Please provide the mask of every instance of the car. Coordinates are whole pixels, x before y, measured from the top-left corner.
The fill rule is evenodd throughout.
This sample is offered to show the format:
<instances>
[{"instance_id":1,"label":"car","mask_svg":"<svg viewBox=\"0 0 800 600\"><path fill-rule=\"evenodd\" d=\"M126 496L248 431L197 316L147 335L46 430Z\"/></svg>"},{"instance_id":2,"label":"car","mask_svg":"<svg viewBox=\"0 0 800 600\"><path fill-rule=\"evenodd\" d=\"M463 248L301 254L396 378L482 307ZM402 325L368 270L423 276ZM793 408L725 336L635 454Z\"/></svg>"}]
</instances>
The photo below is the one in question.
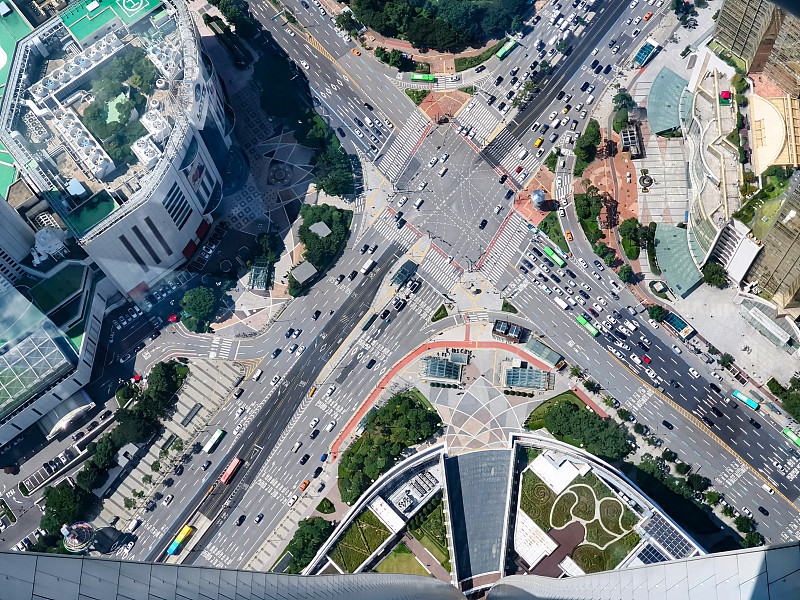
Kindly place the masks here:
<instances>
[{"instance_id":1,"label":"car","mask_svg":"<svg viewBox=\"0 0 800 600\"><path fill-rule=\"evenodd\" d=\"M203 471L205 471L211 466L211 462L210 460L206 460L201 467L202 472Z\"/></svg>"},{"instance_id":2,"label":"car","mask_svg":"<svg viewBox=\"0 0 800 600\"><path fill-rule=\"evenodd\" d=\"M585 299L589 299L589 297L587 293L582 290L578 290L579 295L583 298Z\"/></svg>"},{"instance_id":3,"label":"car","mask_svg":"<svg viewBox=\"0 0 800 600\"><path fill-rule=\"evenodd\" d=\"M310 455L309 454L305 454L300 458L299 463L299 464L304 465L310 459Z\"/></svg>"},{"instance_id":4,"label":"car","mask_svg":"<svg viewBox=\"0 0 800 600\"><path fill-rule=\"evenodd\" d=\"M357 56L361 56L361 52L354 48L351 48L350 51ZM291 504L290 505L291 507Z\"/></svg>"},{"instance_id":5,"label":"car","mask_svg":"<svg viewBox=\"0 0 800 600\"><path fill-rule=\"evenodd\" d=\"M271 357L274 359L278 357L276 356L279 356L282 350L279 347L272 352Z\"/></svg>"},{"instance_id":6,"label":"car","mask_svg":"<svg viewBox=\"0 0 800 600\"><path fill-rule=\"evenodd\" d=\"M475 73L479 73L485 70L486 68L486 66L484 65L480 65L475 69Z\"/></svg>"},{"instance_id":7,"label":"car","mask_svg":"<svg viewBox=\"0 0 800 600\"><path fill-rule=\"evenodd\" d=\"M277 384L280 381L281 377L281 376L277 374L275 375L274 375L270 382L273 386Z\"/></svg>"},{"instance_id":8,"label":"car","mask_svg":"<svg viewBox=\"0 0 800 600\"><path fill-rule=\"evenodd\" d=\"M428 164L429 167L433 167L438 161L438 158L436 157L432 157Z\"/></svg>"},{"instance_id":9,"label":"car","mask_svg":"<svg viewBox=\"0 0 800 600\"><path fill-rule=\"evenodd\" d=\"M164 498L164 499L162 503L163 506L168 506L172 501L174 497L171 493Z\"/></svg>"},{"instance_id":10,"label":"car","mask_svg":"<svg viewBox=\"0 0 800 600\"><path fill-rule=\"evenodd\" d=\"M708 384L710 389L718 394L721 394L721 388L712 382L711 382Z\"/></svg>"},{"instance_id":11,"label":"car","mask_svg":"<svg viewBox=\"0 0 800 600\"><path fill-rule=\"evenodd\" d=\"M331 396L334 392L336 390L336 386L334 385L329 386L329 387L326 392L326 396Z\"/></svg>"},{"instance_id":12,"label":"car","mask_svg":"<svg viewBox=\"0 0 800 600\"><path fill-rule=\"evenodd\" d=\"M694 378L696 379L700 377L700 375L695 369L690 367L689 370L690 375Z\"/></svg>"},{"instance_id":13,"label":"car","mask_svg":"<svg viewBox=\"0 0 800 600\"><path fill-rule=\"evenodd\" d=\"M784 467L777 461L772 461L772 464L779 472L783 473L784 471Z\"/></svg>"},{"instance_id":14,"label":"car","mask_svg":"<svg viewBox=\"0 0 800 600\"><path fill-rule=\"evenodd\" d=\"M506 107L506 103L505 102L501 102L497 107L498 110L502 112Z\"/></svg>"},{"instance_id":15,"label":"car","mask_svg":"<svg viewBox=\"0 0 800 600\"><path fill-rule=\"evenodd\" d=\"M299 489L300 492L304 491L308 486L310 483L311 482L307 479L300 484Z\"/></svg>"},{"instance_id":16,"label":"car","mask_svg":"<svg viewBox=\"0 0 800 600\"><path fill-rule=\"evenodd\" d=\"M287 505L290 507L297 501L298 497L297 495L294 495L288 500Z\"/></svg>"},{"instance_id":17,"label":"car","mask_svg":"<svg viewBox=\"0 0 800 600\"><path fill-rule=\"evenodd\" d=\"M654 329L658 329L659 327L659 326L658 322L653 319L649 319L649 323Z\"/></svg>"},{"instance_id":18,"label":"car","mask_svg":"<svg viewBox=\"0 0 800 600\"><path fill-rule=\"evenodd\" d=\"M303 67L304 69L309 70L310 68L310 66L308 62L304 60L301 60L300 63Z\"/></svg>"},{"instance_id":19,"label":"car","mask_svg":"<svg viewBox=\"0 0 800 600\"><path fill-rule=\"evenodd\" d=\"M662 421L662 425L670 431L674 429L674 425L669 422L670 421L664 420Z\"/></svg>"},{"instance_id":20,"label":"car","mask_svg":"<svg viewBox=\"0 0 800 600\"><path fill-rule=\"evenodd\" d=\"M755 419L751 417L749 420L749 422L751 425L757 429L760 429L761 427L760 423L755 420Z\"/></svg>"},{"instance_id":21,"label":"car","mask_svg":"<svg viewBox=\"0 0 800 600\"><path fill-rule=\"evenodd\" d=\"M237 409L237 410L234 418L237 419L245 412L246 408L247 407L241 406Z\"/></svg>"},{"instance_id":22,"label":"car","mask_svg":"<svg viewBox=\"0 0 800 600\"><path fill-rule=\"evenodd\" d=\"M588 308L588 310L592 316L596 318L600 316L599 315L593 308Z\"/></svg>"},{"instance_id":23,"label":"car","mask_svg":"<svg viewBox=\"0 0 800 600\"><path fill-rule=\"evenodd\" d=\"M245 516L244 514L239 516L235 523L237 525L235 526L240 526L244 523L246 519L246 514Z\"/></svg>"},{"instance_id":24,"label":"car","mask_svg":"<svg viewBox=\"0 0 800 600\"><path fill-rule=\"evenodd\" d=\"M746 507L742 507L742 512L748 517L752 519L753 517L753 515L751 511Z\"/></svg>"},{"instance_id":25,"label":"car","mask_svg":"<svg viewBox=\"0 0 800 600\"><path fill-rule=\"evenodd\" d=\"M642 18L643 17L638 16L634 19L633 24L633 25L637 25L641 22Z\"/></svg>"},{"instance_id":26,"label":"car","mask_svg":"<svg viewBox=\"0 0 800 600\"><path fill-rule=\"evenodd\" d=\"M651 358L645 354L646 355L642 355L642 360L647 364L651 364Z\"/></svg>"},{"instance_id":27,"label":"car","mask_svg":"<svg viewBox=\"0 0 800 600\"><path fill-rule=\"evenodd\" d=\"M536 131L540 128L541 124L537 121L532 126L530 130L531 132L535 132Z\"/></svg>"},{"instance_id":28,"label":"car","mask_svg":"<svg viewBox=\"0 0 800 600\"><path fill-rule=\"evenodd\" d=\"M423 191L427 185L427 182L424 181L420 183L417 188L417 191Z\"/></svg>"},{"instance_id":29,"label":"car","mask_svg":"<svg viewBox=\"0 0 800 600\"><path fill-rule=\"evenodd\" d=\"M348 275L348 279L351 281L353 281L356 277L358 273L358 271L354 270Z\"/></svg>"},{"instance_id":30,"label":"car","mask_svg":"<svg viewBox=\"0 0 800 600\"><path fill-rule=\"evenodd\" d=\"M592 306L596 309L598 313L603 311L604 310L602 306L598 303L594 302Z\"/></svg>"},{"instance_id":31,"label":"car","mask_svg":"<svg viewBox=\"0 0 800 600\"><path fill-rule=\"evenodd\" d=\"M263 513L259 513L254 519L255 524L256 523L260 523L262 519L263 520L264 515Z\"/></svg>"},{"instance_id":32,"label":"car","mask_svg":"<svg viewBox=\"0 0 800 600\"><path fill-rule=\"evenodd\" d=\"M712 405L711 410L717 417L723 417L723 413L717 408L713 406Z\"/></svg>"},{"instance_id":33,"label":"car","mask_svg":"<svg viewBox=\"0 0 800 600\"><path fill-rule=\"evenodd\" d=\"M479 227L480 230L484 230L488 223L489 222L485 219L484 219L480 222Z\"/></svg>"},{"instance_id":34,"label":"car","mask_svg":"<svg viewBox=\"0 0 800 600\"><path fill-rule=\"evenodd\" d=\"M640 33L640 29L634 29L634 30L631 34L632 37L636 37Z\"/></svg>"},{"instance_id":35,"label":"car","mask_svg":"<svg viewBox=\"0 0 800 600\"><path fill-rule=\"evenodd\" d=\"M633 19L629 18L625 21L625 25L628 26L630 26L632 24L632 20Z\"/></svg>"}]
</instances>

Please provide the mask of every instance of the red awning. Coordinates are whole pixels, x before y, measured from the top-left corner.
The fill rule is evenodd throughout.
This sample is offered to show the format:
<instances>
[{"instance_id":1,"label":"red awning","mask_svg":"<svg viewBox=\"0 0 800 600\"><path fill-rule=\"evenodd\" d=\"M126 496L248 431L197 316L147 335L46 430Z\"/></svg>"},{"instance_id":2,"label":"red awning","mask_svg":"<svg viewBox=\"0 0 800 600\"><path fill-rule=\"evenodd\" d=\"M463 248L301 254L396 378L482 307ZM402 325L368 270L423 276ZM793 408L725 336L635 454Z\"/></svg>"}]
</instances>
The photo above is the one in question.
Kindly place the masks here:
<instances>
[{"instance_id":1,"label":"red awning","mask_svg":"<svg viewBox=\"0 0 800 600\"><path fill-rule=\"evenodd\" d=\"M183 250L182 253L187 260L191 258L191 257L197 249L198 245L194 241L190 241L187 245Z\"/></svg>"},{"instance_id":2,"label":"red awning","mask_svg":"<svg viewBox=\"0 0 800 600\"><path fill-rule=\"evenodd\" d=\"M203 220L199 226L196 231L196 236L201 240L202 240L210 228L210 224L204 220Z\"/></svg>"}]
</instances>

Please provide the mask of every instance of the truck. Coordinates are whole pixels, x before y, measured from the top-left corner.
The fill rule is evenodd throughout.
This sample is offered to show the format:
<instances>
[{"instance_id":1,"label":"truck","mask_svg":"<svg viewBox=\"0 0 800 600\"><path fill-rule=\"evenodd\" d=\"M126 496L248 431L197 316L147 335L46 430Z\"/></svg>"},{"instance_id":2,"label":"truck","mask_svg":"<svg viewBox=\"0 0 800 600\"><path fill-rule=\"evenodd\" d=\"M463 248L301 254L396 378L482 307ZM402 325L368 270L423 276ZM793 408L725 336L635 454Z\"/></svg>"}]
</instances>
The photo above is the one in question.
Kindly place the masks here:
<instances>
[{"instance_id":1,"label":"truck","mask_svg":"<svg viewBox=\"0 0 800 600\"><path fill-rule=\"evenodd\" d=\"M554 297L554 301L560 308L564 310L568 310L568 305L563 299L559 297Z\"/></svg>"},{"instance_id":2,"label":"truck","mask_svg":"<svg viewBox=\"0 0 800 600\"><path fill-rule=\"evenodd\" d=\"M376 263L377 262L372 259L367 259L367 260L362 267L360 271L362 275L365 275L369 273L375 265Z\"/></svg>"},{"instance_id":3,"label":"truck","mask_svg":"<svg viewBox=\"0 0 800 600\"><path fill-rule=\"evenodd\" d=\"M559 37L559 33L556 33L548 40L547 45L550 46L554 46L557 44Z\"/></svg>"},{"instance_id":4,"label":"truck","mask_svg":"<svg viewBox=\"0 0 800 600\"><path fill-rule=\"evenodd\" d=\"M624 323L625 324L627 328L631 330L631 332L635 331L638 327L636 323L630 320L625 320Z\"/></svg>"}]
</instances>

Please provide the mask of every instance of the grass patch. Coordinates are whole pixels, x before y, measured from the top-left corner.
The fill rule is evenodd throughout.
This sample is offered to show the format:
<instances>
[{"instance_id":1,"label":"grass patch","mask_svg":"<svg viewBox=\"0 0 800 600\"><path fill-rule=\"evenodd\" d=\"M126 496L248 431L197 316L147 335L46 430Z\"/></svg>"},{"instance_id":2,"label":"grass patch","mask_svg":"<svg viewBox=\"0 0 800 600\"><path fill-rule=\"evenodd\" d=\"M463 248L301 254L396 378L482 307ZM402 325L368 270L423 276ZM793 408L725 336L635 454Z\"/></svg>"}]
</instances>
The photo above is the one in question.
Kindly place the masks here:
<instances>
[{"instance_id":1,"label":"grass patch","mask_svg":"<svg viewBox=\"0 0 800 600\"><path fill-rule=\"evenodd\" d=\"M599 507L600 521L607 530L620 536L623 532L619 524L622 513L623 512L621 503L614 499L607 499L600 502Z\"/></svg>"},{"instance_id":2,"label":"grass patch","mask_svg":"<svg viewBox=\"0 0 800 600\"><path fill-rule=\"evenodd\" d=\"M28 497L30 494L29 489L28 491L27 487L24 482L20 482L18 486L19 489L23 496Z\"/></svg>"},{"instance_id":3,"label":"grass patch","mask_svg":"<svg viewBox=\"0 0 800 600\"><path fill-rule=\"evenodd\" d=\"M551 523L554 528L562 528L573 520L572 509L577 501L577 498L575 494L569 492L565 492L558 498L553 507L551 515Z\"/></svg>"},{"instance_id":4,"label":"grass patch","mask_svg":"<svg viewBox=\"0 0 800 600\"><path fill-rule=\"evenodd\" d=\"M474 86L468 86L464 87L458 88L459 91L466 93L470 95L474 95L476 91L477 88Z\"/></svg>"},{"instance_id":5,"label":"grass patch","mask_svg":"<svg viewBox=\"0 0 800 600\"><path fill-rule=\"evenodd\" d=\"M549 407L559 402L564 401L573 403L582 408L586 405L573 392L569 391L558 395L545 401L533 410L524 424L525 428L534 429L531 425L536 422L542 420Z\"/></svg>"},{"instance_id":6,"label":"grass patch","mask_svg":"<svg viewBox=\"0 0 800 600\"><path fill-rule=\"evenodd\" d=\"M323 514L331 514L335 512L335 508L332 502L328 498L323 498L320 502L317 507L317 511Z\"/></svg>"},{"instance_id":7,"label":"grass patch","mask_svg":"<svg viewBox=\"0 0 800 600\"><path fill-rule=\"evenodd\" d=\"M606 498L613 498L615 497L608 486L593 473L589 472L584 476L577 477L573 482L573 484L582 484L587 485L592 488L598 500Z\"/></svg>"},{"instance_id":8,"label":"grass patch","mask_svg":"<svg viewBox=\"0 0 800 600\"><path fill-rule=\"evenodd\" d=\"M511 304L507 299L504 299L503 302L502 306L502 310L503 312L507 312L512 314L516 314L518 313L518 309Z\"/></svg>"},{"instance_id":9,"label":"grass patch","mask_svg":"<svg viewBox=\"0 0 800 600\"><path fill-rule=\"evenodd\" d=\"M570 252L568 245L555 212L551 212L541 222L538 227L562 250L566 253Z\"/></svg>"},{"instance_id":10,"label":"grass patch","mask_svg":"<svg viewBox=\"0 0 800 600\"><path fill-rule=\"evenodd\" d=\"M478 55L469 57L459 57L454 59L455 69L456 72L460 72L477 66L488 60L498 52L506 42L505 39L493 46L485 50Z\"/></svg>"},{"instance_id":11,"label":"grass patch","mask_svg":"<svg viewBox=\"0 0 800 600\"><path fill-rule=\"evenodd\" d=\"M557 498L556 494L530 470L526 470L523 474L522 481L522 488L520 502L520 508L545 532L549 530L552 526L550 519L551 510Z\"/></svg>"},{"instance_id":12,"label":"grass patch","mask_svg":"<svg viewBox=\"0 0 800 600\"><path fill-rule=\"evenodd\" d=\"M0 515L4 515L8 517L9 521L12 523L16 523L17 519L13 512L8 505L4 500L0 499Z\"/></svg>"},{"instance_id":13,"label":"grass patch","mask_svg":"<svg viewBox=\"0 0 800 600\"><path fill-rule=\"evenodd\" d=\"M605 546L615 539L615 535L606 531L600 520L595 520L585 524L586 533L585 540L600 546Z\"/></svg>"},{"instance_id":14,"label":"grass patch","mask_svg":"<svg viewBox=\"0 0 800 600\"><path fill-rule=\"evenodd\" d=\"M418 401L421 404L430 410L435 410L433 406L430 402L424 395L421 391L414 387L410 392Z\"/></svg>"},{"instance_id":15,"label":"grass patch","mask_svg":"<svg viewBox=\"0 0 800 600\"><path fill-rule=\"evenodd\" d=\"M640 538L638 534L632 532L612 543L603 550L597 548L586 544L579 545L572 553L572 558L585 572L590 573L611 570L615 568L639 542Z\"/></svg>"},{"instance_id":16,"label":"grass patch","mask_svg":"<svg viewBox=\"0 0 800 600\"><path fill-rule=\"evenodd\" d=\"M586 219L580 219L580 223L584 234L593 246L605 237L602 231L600 231L599 226L595 218L590 218Z\"/></svg>"},{"instance_id":17,"label":"grass patch","mask_svg":"<svg viewBox=\"0 0 800 600\"><path fill-rule=\"evenodd\" d=\"M407 87L404 91L409 98L413 101L416 106L419 106L429 94L431 90L423 90L408 88Z\"/></svg>"},{"instance_id":18,"label":"grass patch","mask_svg":"<svg viewBox=\"0 0 800 600\"><path fill-rule=\"evenodd\" d=\"M379 573L389 573L431 576L424 568L405 544L401 543L378 565L376 566L375 571Z\"/></svg>"},{"instance_id":19,"label":"grass patch","mask_svg":"<svg viewBox=\"0 0 800 600\"><path fill-rule=\"evenodd\" d=\"M80 290L86 268L81 265L68 265L51 278L45 279L30 289L31 298L43 313L47 313Z\"/></svg>"},{"instance_id":20,"label":"grass patch","mask_svg":"<svg viewBox=\"0 0 800 600\"><path fill-rule=\"evenodd\" d=\"M630 260L634 260L638 259L640 252L640 248L639 244L635 241L628 238L622 238L622 244L626 257Z\"/></svg>"},{"instance_id":21,"label":"grass patch","mask_svg":"<svg viewBox=\"0 0 800 600\"><path fill-rule=\"evenodd\" d=\"M578 500L572 511L574 516L580 519L587 521L594 519L595 515L595 499L591 491L588 487L579 485L569 487L570 491L577 496Z\"/></svg>"},{"instance_id":22,"label":"grass patch","mask_svg":"<svg viewBox=\"0 0 800 600\"><path fill-rule=\"evenodd\" d=\"M780 210L782 202L779 198L770 201L766 201L757 211L757 217L753 223L752 228L754 236L758 239L763 240L773 223Z\"/></svg>"},{"instance_id":23,"label":"grass patch","mask_svg":"<svg viewBox=\"0 0 800 600\"><path fill-rule=\"evenodd\" d=\"M371 511L365 510L348 528L342 536L336 543L329 554L330 558L343 570L348 573L354 572L389 536L389 531Z\"/></svg>"},{"instance_id":24,"label":"grass patch","mask_svg":"<svg viewBox=\"0 0 800 600\"><path fill-rule=\"evenodd\" d=\"M443 303L437 310L434 314L431 319L432 322L435 322L444 318L447 316L447 310Z\"/></svg>"}]
</instances>

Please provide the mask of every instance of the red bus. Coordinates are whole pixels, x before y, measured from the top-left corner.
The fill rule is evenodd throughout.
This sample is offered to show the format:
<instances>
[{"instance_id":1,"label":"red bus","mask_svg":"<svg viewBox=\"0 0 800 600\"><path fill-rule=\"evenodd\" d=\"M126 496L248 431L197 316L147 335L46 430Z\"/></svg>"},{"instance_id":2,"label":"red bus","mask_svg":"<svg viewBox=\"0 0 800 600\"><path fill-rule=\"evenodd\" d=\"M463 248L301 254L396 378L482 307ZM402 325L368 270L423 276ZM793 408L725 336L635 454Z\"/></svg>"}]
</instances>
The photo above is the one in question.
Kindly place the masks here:
<instances>
[{"instance_id":1,"label":"red bus","mask_svg":"<svg viewBox=\"0 0 800 600\"><path fill-rule=\"evenodd\" d=\"M220 478L220 483L227 484L237 471L240 466L241 466L242 460L238 458L234 458L224 472Z\"/></svg>"}]
</instances>

